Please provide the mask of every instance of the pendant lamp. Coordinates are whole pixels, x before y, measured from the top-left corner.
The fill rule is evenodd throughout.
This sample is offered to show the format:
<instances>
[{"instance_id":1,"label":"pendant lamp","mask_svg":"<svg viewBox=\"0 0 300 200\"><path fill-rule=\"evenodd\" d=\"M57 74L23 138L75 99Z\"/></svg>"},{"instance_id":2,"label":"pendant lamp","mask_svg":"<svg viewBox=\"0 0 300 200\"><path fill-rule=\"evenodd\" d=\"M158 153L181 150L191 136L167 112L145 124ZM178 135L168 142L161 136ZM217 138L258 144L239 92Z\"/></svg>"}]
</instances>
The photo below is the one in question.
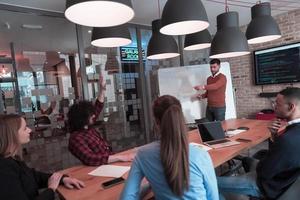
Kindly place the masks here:
<instances>
[{"instance_id":1,"label":"pendant lamp","mask_svg":"<svg viewBox=\"0 0 300 200\"><path fill-rule=\"evenodd\" d=\"M67 0L66 3L65 17L72 22L78 24L86 26L95 27L107 27L120 25L125 23L131 20L134 16L134 11L130 0Z\"/></svg>"},{"instance_id":2,"label":"pendant lamp","mask_svg":"<svg viewBox=\"0 0 300 200\"><path fill-rule=\"evenodd\" d=\"M147 58L150 59L165 59L179 56L178 48L177 44L175 40L172 36L166 35L161 34L159 31L161 27L161 21L162 20L159 19L152 21L152 35L149 41L147 51Z\"/></svg>"},{"instance_id":3,"label":"pendant lamp","mask_svg":"<svg viewBox=\"0 0 300 200\"><path fill-rule=\"evenodd\" d=\"M211 36L208 30L207 29L205 30L191 34L186 35L185 37L184 46L184 50L196 50L208 48L211 46Z\"/></svg>"},{"instance_id":4,"label":"pendant lamp","mask_svg":"<svg viewBox=\"0 0 300 200\"><path fill-rule=\"evenodd\" d=\"M263 3L259 3L255 5L251 8L252 21L250 23L247 28L246 35L249 44L253 44L266 42L271 41L277 39L281 37L281 33L278 25L274 19L271 15L271 6L269 2L265 2Z\"/></svg>"},{"instance_id":5,"label":"pendant lamp","mask_svg":"<svg viewBox=\"0 0 300 200\"><path fill-rule=\"evenodd\" d=\"M205 29L209 26L208 18L204 7L201 0L168 0L163 10L161 19L162 21L162 27L160 30L161 33L168 35L182 35L189 34L201 31Z\"/></svg>"},{"instance_id":6,"label":"pendant lamp","mask_svg":"<svg viewBox=\"0 0 300 200\"><path fill-rule=\"evenodd\" d=\"M224 58L240 56L245 55L250 53L247 40L244 34L240 31L239 26L238 12L226 12L217 16L217 32L212 41L210 51L210 58Z\"/></svg>"},{"instance_id":7,"label":"pendant lamp","mask_svg":"<svg viewBox=\"0 0 300 200\"><path fill-rule=\"evenodd\" d=\"M126 25L120 25L122 26L106 27L97 27L93 28L92 35L91 43L93 46L102 47L114 47L125 46L131 43L131 38L130 33Z\"/></svg>"}]
</instances>

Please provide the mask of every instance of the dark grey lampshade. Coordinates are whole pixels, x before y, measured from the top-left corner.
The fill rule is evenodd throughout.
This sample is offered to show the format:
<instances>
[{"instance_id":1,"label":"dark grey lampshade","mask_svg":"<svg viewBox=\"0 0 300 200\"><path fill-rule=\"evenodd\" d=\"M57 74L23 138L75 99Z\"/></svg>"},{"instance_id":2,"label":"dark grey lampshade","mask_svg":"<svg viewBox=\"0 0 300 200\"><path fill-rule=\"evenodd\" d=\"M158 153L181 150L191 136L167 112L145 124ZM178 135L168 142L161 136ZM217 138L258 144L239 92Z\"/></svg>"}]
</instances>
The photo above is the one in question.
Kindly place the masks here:
<instances>
[{"instance_id":1,"label":"dark grey lampshade","mask_svg":"<svg viewBox=\"0 0 300 200\"><path fill-rule=\"evenodd\" d=\"M247 28L246 35L249 44L253 44L271 41L277 39L281 37L281 33L278 25L271 15L271 7L270 3L266 2L258 4L257 4L251 8L252 21L250 23Z\"/></svg>"},{"instance_id":2,"label":"dark grey lampshade","mask_svg":"<svg viewBox=\"0 0 300 200\"><path fill-rule=\"evenodd\" d=\"M134 12L132 8L131 0L66 0L66 4L65 17L72 22L78 24L86 26L95 27L107 27L120 25L125 23L131 20L134 16Z\"/></svg>"},{"instance_id":3,"label":"dark grey lampshade","mask_svg":"<svg viewBox=\"0 0 300 200\"><path fill-rule=\"evenodd\" d=\"M93 46L102 47L114 47L125 46L131 43L131 38L130 33L126 24L124 25L117 26L111 27L94 27L92 31L92 36L91 43Z\"/></svg>"},{"instance_id":4,"label":"dark grey lampshade","mask_svg":"<svg viewBox=\"0 0 300 200\"><path fill-rule=\"evenodd\" d=\"M225 58L245 55L250 53L247 40L244 34L240 31L239 26L238 12L227 12L217 16L217 32L212 41L210 51L210 58Z\"/></svg>"},{"instance_id":5,"label":"dark grey lampshade","mask_svg":"<svg viewBox=\"0 0 300 200\"><path fill-rule=\"evenodd\" d=\"M209 25L208 18L204 7L201 0L168 0L163 10L162 15L162 27L160 30L161 33L168 35L182 35L194 33L206 29Z\"/></svg>"},{"instance_id":6,"label":"dark grey lampshade","mask_svg":"<svg viewBox=\"0 0 300 200\"><path fill-rule=\"evenodd\" d=\"M196 50L208 48L211 46L211 36L208 30L206 28L205 30L191 34L186 35L185 37L184 46L184 50Z\"/></svg>"},{"instance_id":7,"label":"dark grey lampshade","mask_svg":"<svg viewBox=\"0 0 300 200\"><path fill-rule=\"evenodd\" d=\"M174 38L171 36L161 34L159 31L161 27L161 22L159 18L158 20L156 20L152 21L152 35L149 41L147 51L147 58L150 59L163 59L175 57L180 55L179 53L177 44Z\"/></svg>"}]
</instances>

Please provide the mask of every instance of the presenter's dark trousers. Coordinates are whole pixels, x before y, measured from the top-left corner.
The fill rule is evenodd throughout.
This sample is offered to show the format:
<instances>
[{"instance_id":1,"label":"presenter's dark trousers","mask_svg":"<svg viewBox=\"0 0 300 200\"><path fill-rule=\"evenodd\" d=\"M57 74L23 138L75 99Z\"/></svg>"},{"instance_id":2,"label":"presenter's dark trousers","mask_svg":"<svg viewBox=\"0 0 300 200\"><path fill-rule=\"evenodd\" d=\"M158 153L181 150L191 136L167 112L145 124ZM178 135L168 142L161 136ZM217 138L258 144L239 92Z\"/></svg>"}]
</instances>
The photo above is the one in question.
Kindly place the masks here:
<instances>
[{"instance_id":1,"label":"presenter's dark trousers","mask_svg":"<svg viewBox=\"0 0 300 200\"><path fill-rule=\"evenodd\" d=\"M226 107L213 107L207 106L206 113L206 118L210 121L221 121L225 120L225 117Z\"/></svg>"}]
</instances>

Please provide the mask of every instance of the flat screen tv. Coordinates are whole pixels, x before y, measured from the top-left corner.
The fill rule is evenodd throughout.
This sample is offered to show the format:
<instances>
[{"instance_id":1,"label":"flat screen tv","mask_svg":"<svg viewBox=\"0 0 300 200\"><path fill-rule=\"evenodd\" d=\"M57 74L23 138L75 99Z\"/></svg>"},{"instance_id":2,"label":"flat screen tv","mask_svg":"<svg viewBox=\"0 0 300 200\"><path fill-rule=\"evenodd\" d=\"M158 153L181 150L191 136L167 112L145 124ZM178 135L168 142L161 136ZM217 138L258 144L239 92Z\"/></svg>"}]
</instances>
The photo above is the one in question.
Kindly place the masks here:
<instances>
[{"instance_id":1,"label":"flat screen tv","mask_svg":"<svg viewBox=\"0 0 300 200\"><path fill-rule=\"evenodd\" d=\"M272 84L285 83L289 83L300 82L300 43L296 43L294 44L290 44L261 50L253 51L254 56L255 76L255 84L258 85Z\"/></svg>"}]
</instances>

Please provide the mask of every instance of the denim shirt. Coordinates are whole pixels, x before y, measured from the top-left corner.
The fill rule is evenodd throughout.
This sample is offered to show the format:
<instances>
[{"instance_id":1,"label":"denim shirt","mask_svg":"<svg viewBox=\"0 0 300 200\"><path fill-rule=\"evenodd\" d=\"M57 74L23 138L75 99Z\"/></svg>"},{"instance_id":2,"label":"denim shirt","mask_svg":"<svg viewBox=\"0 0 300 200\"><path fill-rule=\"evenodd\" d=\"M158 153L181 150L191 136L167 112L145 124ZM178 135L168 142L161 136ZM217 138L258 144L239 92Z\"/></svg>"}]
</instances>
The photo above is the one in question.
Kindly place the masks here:
<instances>
[{"instance_id":1,"label":"denim shirt","mask_svg":"<svg viewBox=\"0 0 300 200\"><path fill-rule=\"evenodd\" d=\"M146 177L150 184L156 199L163 200L169 199L208 200L219 200L219 198L216 177L213 165L209 154L205 151L195 146L189 145L189 156L190 178L189 190L184 192L183 196L179 197L174 194L169 187L165 177L163 168L160 157L160 142L154 142L140 148L132 164L131 169L120 199L123 200L128 200L139 199L140 195L140 185L143 178Z\"/></svg>"}]
</instances>

